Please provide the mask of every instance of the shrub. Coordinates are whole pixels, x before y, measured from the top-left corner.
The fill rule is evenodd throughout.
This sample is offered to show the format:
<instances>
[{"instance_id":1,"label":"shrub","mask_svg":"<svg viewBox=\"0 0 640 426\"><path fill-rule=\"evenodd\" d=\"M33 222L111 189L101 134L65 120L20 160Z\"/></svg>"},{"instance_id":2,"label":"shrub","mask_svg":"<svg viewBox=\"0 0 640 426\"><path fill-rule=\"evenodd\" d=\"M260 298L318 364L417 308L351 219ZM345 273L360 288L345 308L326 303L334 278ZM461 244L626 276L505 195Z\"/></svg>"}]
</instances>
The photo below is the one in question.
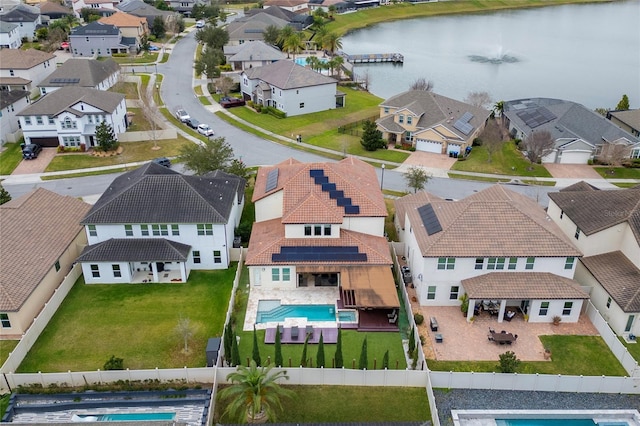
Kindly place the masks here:
<instances>
[{"instance_id":1,"label":"shrub","mask_svg":"<svg viewBox=\"0 0 640 426\"><path fill-rule=\"evenodd\" d=\"M122 370L124 369L123 360L122 358L116 358L113 354L110 359L104 364L104 370Z\"/></svg>"},{"instance_id":2,"label":"shrub","mask_svg":"<svg viewBox=\"0 0 640 426\"><path fill-rule=\"evenodd\" d=\"M418 313L414 314L414 320L416 324L417 325L421 325L424 321L424 317L422 314Z\"/></svg>"},{"instance_id":3,"label":"shrub","mask_svg":"<svg viewBox=\"0 0 640 426\"><path fill-rule=\"evenodd\" d=\"M58 153L64 153L65 151L65 146L61 145L58 145L57 150Z\"/></svg>"},{"instance_id":4,"label":"shrub","mask_svg":"<svg viewBox=\"0 0 640 426\"><path fill-rule=\"evenodd\" d=\"M483 143L481 139L479 138L475 138L473 141L472 146L482 146L482 142Z\"/></svg>"},{"instance_id":5,"label":"shrub","mask_svg":"<svg viewBox=\"0 0 640 426\"><path fill-rule=\"evenodd\" d=\"M502 373L514 373L517 369L521 361L517 359L516 354L512 351L508 351L503 354L499 355L500 364L499 368Z\"/></svg>"},{"instance_id":6,"label":"shrub","mask_svg":"<svg viewBox=\"0 0 640 426\"><path fill-rule=\"evenodd\" d=\"M419 337L421 344L421 346L425 344L426 340L425 336L424 335L420 335Z\"/></svg>"},{"instance_id":7,"label":"shrub","mask_svg":"<svg viewBox=\"0 0 640 426\"><path fill-rule=\"evenodd\" d=\"M231 65L227 64L223 64L225 65L221 65L218 67L220 71L232 71Z\"/></svg>"},{"instance_id":8,"label":"shrub","mask_svg":"<svg viewBox=\"0 0 640 426\"><path fill-rule=\"evenodd\" d=\"M126 53L114 53L113 52L112 57L127 57L130 55Z\"/></svg>"}]
</instances>

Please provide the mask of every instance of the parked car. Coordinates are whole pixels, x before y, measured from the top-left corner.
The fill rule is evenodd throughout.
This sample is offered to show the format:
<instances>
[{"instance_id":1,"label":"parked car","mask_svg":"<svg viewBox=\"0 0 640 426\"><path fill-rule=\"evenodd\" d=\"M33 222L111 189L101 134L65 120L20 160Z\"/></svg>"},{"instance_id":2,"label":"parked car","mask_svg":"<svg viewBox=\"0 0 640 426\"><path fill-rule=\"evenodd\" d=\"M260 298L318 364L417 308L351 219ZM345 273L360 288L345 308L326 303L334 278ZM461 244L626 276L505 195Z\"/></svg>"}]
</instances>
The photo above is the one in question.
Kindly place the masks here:
<instances>
[{"instance_id":1,"label":"parked car","mask_svg":"<svg viewBox=\"0 0 640 426\"><path fill-rule=\"evenodd\" d=\"M198 20L196 23L196 28L203 28L205 25L205 21L203 20Z\"/></svg>"},{"instance_id":2,"label":"parked car","mask_svg":"<svg viewBox=\"0 0 640 426\"><path fill-rule=\"evenodd\" d=\"M169 159L165 157L160 157L152 160L155 163L165 167L171 167L171 163Z\"/></svg>"},{"instance_id":3,"label":"parked car","mask_svg":"<svg viewBox=\"0 0 640 426\"><path fill-rule=\"evenodd\" d=\"M200 123L199 121L193 118L189 118L185 123L185 124L193 129L197 129Z\"/></svg>"},{"instance_id":4,"label":"parked car","mask_svg":"<svg viewBox=\"0 0 640 426\"><path fill-rule=\"evenodd\" d=\"M197 131L201 134L208 137L214 135L214 132L212 128L207 124L199 124L197 128Z\"/></svg>"},{"instance_id":5,"label":"parked car","mask_svg":"<svg viewBox=\"0 0 640 426\"><path fill-rule=\"evenodd\" d=\"M148 50L151 51L158 51L161 49L157 46L153 45L151 45Z\"/></svg>"},{"instance_id":6,"label":"parked car","mask_svg":"<svg viewBox=\"0 0 640 426\"><path fill-rule=\"evenodd\" d=\"M176 116L182 123L186 123L190 118L189 114L183 109L180 109L176 110Z\"/></svg>"},{"instance_id":7,"label":"parked car","mask_svg":"<svg viewBox=\"0 0 640 426\"><path fill-rule=\"evenodd\" d=\"M22 154L24 159L33 159L37 158L39 153L42 151L42 147L40 145L36 144L28 144L24 146L22 150Z\"/></svg>"},{"instance_id":8,"label":"parked car","mask_svg":"<svg viewBox=\"0 0 640 426\"><path fill-rule=\"evenodd\" d=\"M222 97L220 101L220 105L224 108L229 108L239 106L243 106L246 104L245 103L244 99L237 98L233 97Z\"/></svg>"}]
</instances>

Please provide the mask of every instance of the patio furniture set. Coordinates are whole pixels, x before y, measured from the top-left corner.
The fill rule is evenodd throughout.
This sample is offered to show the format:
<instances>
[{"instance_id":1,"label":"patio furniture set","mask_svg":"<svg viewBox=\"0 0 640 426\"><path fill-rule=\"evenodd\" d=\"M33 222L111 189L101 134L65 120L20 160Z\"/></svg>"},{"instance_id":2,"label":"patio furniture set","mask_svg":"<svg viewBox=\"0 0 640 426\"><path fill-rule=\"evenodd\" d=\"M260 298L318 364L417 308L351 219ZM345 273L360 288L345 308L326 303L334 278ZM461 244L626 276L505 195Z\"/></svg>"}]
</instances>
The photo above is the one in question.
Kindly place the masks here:
<instances>
[{"instance_id":1,"label":"patio furniture set","mask_svg":"<svg viewBox=\"0 0 640 426\"><path fill-rule=\"evenodd\" d=\"M519 335L515 334L509 333L504 330L498 333L493 329L489 327L488 340L496 343L502 345L506 344L510 345L516 341Z\"/></svg>"}]
</instances>

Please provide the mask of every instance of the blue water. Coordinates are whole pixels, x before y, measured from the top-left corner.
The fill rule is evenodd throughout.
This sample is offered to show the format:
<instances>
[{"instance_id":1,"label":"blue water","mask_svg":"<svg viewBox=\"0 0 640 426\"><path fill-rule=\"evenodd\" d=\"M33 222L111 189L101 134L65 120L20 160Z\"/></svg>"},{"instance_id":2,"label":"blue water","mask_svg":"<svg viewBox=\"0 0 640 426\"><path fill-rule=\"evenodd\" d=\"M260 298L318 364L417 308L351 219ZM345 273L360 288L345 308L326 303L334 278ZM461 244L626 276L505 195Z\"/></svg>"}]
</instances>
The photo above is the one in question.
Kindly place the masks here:
<instances>
[{"instance_id":1,"label":"blue water","mask_svg":"<svg viewBox=\"0 0 640 426\"><path fill-rule=\"evenodd\" d=\"M356 322L356 313L353 311L339 311L338 314L338 320L342 322Z\"/></svg>"},{"instance_id":2,"label":"blue water","mask_svg":"<svg viewBox=\"0 0 640 426\"><path fill-rule=\"evenodd\" d=\"M595 426L596 424L593 420L589 419L496 419L497 426Z\"/></svg>"},{"instance_id":3,"label":"blue water","mask_svg":"<svg viewBox=\"0 0 640 426\"><path fill-rule=\"evenodd\" d=\"M282 305L274 306L274 301L259 301L257 314L256 323L275 322L283 322L285 318L305 318L309 321L336 321L336 311L334 305Z\"/></svg>"},{"instance_id":4,"label":"blue water","mask_svg":"<svg viewBox=\"0 0 640 426\"><path fill-rule=\"evenodd\" d=\"M295 63L298 65L302 66L306 66L307 65L306 61L306 57L298 57L296 58L295 59ZM323 62L327 62L329 61L325 58L320 58L320 61Z\"/></svg>"},{"instance_id":5,"label":"blue water","mask_svg":"<svg viewBox=\"0 0 640 426\"><path fill-rule=\"evenodd\" d=\"M99 414L83 415L77 416L83 419L93 419L94 421L105 422L130 421L156 421L163 420L167 421L175 419L175 412L166 412L162 413L158 412L151 412L147 413L127 413Z\"/></svg>"}]
</instances>

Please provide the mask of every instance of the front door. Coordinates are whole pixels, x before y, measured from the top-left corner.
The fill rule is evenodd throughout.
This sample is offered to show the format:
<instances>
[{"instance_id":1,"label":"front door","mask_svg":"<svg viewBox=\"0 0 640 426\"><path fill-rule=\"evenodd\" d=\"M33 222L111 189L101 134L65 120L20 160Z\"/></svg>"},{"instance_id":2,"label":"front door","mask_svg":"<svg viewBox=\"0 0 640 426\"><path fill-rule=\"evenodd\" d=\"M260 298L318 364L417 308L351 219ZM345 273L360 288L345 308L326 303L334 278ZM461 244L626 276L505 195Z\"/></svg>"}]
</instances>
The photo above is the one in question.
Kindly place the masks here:
<instances>
[{"instance_id":1,"label":"front door","mask_svg":"<svg viewBox=\"0 0 640 426\"><path fill-rule=\"evenodd\" d=\"M627 323L625 327L625 332L630 332L632 328L633 323L635 318L635 315L629 315Z\"/></svg>"}]
</instances>

